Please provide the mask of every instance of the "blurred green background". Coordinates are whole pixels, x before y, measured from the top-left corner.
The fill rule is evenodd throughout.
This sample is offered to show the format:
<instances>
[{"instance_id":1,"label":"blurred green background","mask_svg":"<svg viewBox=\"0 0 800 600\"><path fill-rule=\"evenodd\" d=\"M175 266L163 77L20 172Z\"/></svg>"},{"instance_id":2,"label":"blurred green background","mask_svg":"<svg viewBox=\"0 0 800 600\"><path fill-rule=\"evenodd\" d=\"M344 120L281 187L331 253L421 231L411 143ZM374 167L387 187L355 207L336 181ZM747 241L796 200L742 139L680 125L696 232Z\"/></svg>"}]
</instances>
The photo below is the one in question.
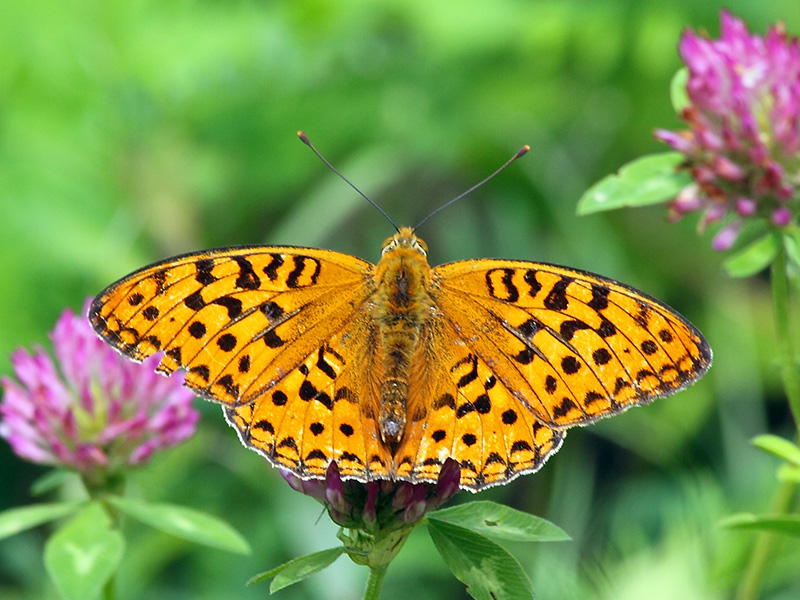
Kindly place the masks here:
<instances>
[{"instance_id":1,"label":"blurred green background","mask_svg":"<svg viewBox=\"0 0 800 600\"><path fill-rule=\"evenodd\" d=\"M431 263L490 256L557 262L629 282L672 305L702 328L715 351L715 366L701 383L683 393L569 435L563 448L541 472L479 495L549 518L574 537L570 544L508 545L530 576L542 599L721 599L732 595L755 534L719 530L716 520L736 510L764 511L775 486L776 462L749 447L749 438L765 430L789 436L793 430L774 367L769 291L766 279L729 280L692 220L669 226L662 207L577 218L574 205L587 186L641 154L667 149L652 138L654 127L678 128L667 86L679 63L675 45L685 25L718 34L720 2L652 1L336 1L4 0L0 9L0 373L10 374L9 353L19 345L48 344L47 333L65 305L79 310L85 298L134 268L176 253L213 246L266 243L322 246L374 260L392 228L383 217L326 169L294 135L301 128L333 163L384 207L399 224L412 224L495 169L525 142L533 151L491 183L427 223L419 232L431 247ZM156 501L177 502L223 516L248 537L256 552L245 558L203 548L127 523L129 546L118 581L120 599L264 598L268 585L243 586L248 577L293 557L336 545L335 530L313 500L297 496L259 456L243 449L213 404L197 401L204 415L198 436L132 477L130 491ZM389 570L382 598L466 598L463 587L447 571L421 527ZM47 532L39 529L0 543L0 598L56 598L42 566L41 549ZM334 566L276 598L356 599L366 579L366 571L340 559ZM30 502L29 485L47 470L20 461L0 442L0 509ZM724 3L759 33L781 18L794 34L800 33L800 4L795 0ZM769 570L765 598L800 598L800 543L782 542Z\"/></svg>"}]
</instances>

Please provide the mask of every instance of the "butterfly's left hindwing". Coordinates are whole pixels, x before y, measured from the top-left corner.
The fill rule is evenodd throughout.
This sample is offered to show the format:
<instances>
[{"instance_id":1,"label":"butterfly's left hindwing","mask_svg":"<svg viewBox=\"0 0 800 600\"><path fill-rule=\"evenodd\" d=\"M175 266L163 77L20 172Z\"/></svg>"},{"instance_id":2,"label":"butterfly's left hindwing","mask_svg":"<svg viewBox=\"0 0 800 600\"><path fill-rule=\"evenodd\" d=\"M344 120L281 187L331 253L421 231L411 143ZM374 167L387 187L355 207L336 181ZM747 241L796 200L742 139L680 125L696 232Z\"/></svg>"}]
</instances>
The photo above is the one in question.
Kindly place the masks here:
<instances>
[{"instance_id":1,"label":"butterfly's left hindwing","mask_svg":"<svg viewBox=\"0 0 800 600\"><path fill-rule=\"evenodd\" d=\"M379 360L375 357L374 326L366 311L356 311L350 323L330 339L280 382L251 403L225 409L228 421L236 428L243 443L259 452L277 466L290 469L300 477L324 478L329 462L336 461L341 477L362 480L387 479L392 477L392 458L387 447L381 443L377 425Z\"/></svg>"},{"instance_id":2,"label":"butterfly's left hindwing","mask_svg":"<svg viewBox=\"0 0 800 600\"><path fill-rule=\"evenodd\" d=\"M441 292L436 295L438 307L464 344L491 368L492 372L541 423L557 429L584 424L677 391L697 380L711 365L711 350L702 335L677 312L639 291L604 277L553 265L518 261L478 260L445 264L432 270Z\"/></svg>"}]
</instances>

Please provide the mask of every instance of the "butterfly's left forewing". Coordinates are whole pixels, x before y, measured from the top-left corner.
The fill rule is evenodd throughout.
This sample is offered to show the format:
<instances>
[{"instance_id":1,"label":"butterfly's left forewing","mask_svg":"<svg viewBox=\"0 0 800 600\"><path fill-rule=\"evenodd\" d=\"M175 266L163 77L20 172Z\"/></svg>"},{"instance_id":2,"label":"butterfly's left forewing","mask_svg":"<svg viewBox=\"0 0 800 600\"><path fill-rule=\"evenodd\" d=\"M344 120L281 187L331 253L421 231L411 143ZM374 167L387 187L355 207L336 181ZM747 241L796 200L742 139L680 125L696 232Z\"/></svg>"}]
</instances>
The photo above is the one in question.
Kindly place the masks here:
<instances>
[{"instance_id":1,"label":"butterfly's left forewing","mask_svg":"<svg viewBox=\"0 0 800 600\"><path fill-rule=\"evenodd\" d=\"M607 278L559 266L518 261L482 260L451 263L433 269L439 290L435 300L445 319L465 344L541 423L558 429L591 422L677 391L699 378L711 364L711 350L698 330L672 309L641 292Z\"/></svg>"},{"instance_id":2,"label":"butterfly's left forewing","mask_svg":"<svg viewBox=\"0 0 800 600\"><path fill-rule=\"evenodd\" d=\"M177 368L187 369L186 384L203 396L227 404L249 401L281 376L298 365L346 322L371 291L370 282L371 265L354 257L323 250L287 247L242 247L214 250L181 256L144 268L113 284L96 297L88 316L98 334L127 356L139 361L157 352L165 353L158 370L168 374Z\"/></svg>"}]
</instances>

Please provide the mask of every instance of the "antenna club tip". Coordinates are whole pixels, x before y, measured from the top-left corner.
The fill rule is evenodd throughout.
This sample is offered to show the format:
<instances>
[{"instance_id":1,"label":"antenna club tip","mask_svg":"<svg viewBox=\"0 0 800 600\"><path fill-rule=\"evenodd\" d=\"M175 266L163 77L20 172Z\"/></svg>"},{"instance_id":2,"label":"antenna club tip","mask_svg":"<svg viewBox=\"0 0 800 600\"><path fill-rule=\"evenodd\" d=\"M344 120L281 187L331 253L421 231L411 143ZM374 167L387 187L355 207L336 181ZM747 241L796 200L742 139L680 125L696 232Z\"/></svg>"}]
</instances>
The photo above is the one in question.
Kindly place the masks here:
<instances>
[{"instance_id":1,"label":"antenna club tip","mask_svg":"<svg viewBox=\"0 0 800 600\"><path fill-rule=\"evenodd\" d=\"M301 141L307 145L310 145L310 142L308 138L305 133L301 130L297 131L297 135Z\"/></svg>"}]
</instances>

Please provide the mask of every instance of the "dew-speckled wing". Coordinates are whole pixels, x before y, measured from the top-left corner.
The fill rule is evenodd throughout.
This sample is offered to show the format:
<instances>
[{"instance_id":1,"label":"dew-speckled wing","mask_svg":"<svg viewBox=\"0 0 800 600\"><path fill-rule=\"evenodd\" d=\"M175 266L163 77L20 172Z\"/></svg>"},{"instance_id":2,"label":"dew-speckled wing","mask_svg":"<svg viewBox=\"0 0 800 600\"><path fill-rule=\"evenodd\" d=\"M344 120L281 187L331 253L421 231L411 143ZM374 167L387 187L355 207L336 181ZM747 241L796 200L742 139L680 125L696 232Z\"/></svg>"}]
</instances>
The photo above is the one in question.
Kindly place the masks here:
<instances>
[{"instance_id":1,"label":"dew-speckled wing","mask_svg":"<svg viewBox=\"0 0 800 600\"><path fill-rule=\"evenodd\" d=\"M234 426L243 442L266 456L272 462L305 477L322 477L330 460L338 461L343 475L362 479L386 475L391 460L362 415L376 412L365 403L377 401L369 371L359 359L375 349L369 346L372 324L363 304L374 291L373 265L355 257L327 250L291 247L237 247L182 255L141 269L104 289L92 304L88 318L99 335L124 354L138 362L155 353L164 354L157 370L168 375L178 368L185 370L185 384L199 395L223 404L228 421Z\"/></svg>"}]
</instances>

